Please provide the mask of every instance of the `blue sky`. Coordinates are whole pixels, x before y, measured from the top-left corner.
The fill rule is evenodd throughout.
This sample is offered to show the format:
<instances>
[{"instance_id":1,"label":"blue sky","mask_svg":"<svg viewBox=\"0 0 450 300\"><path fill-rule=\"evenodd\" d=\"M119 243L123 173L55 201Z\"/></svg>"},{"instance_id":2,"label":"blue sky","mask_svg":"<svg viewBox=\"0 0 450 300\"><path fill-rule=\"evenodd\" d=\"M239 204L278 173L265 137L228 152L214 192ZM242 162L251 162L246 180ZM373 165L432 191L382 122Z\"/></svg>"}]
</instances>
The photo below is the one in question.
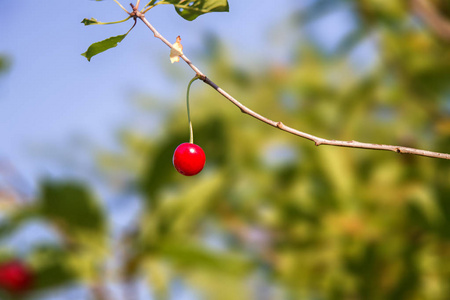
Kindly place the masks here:
<instances>
[{"instance_id":1,"label":"blue sky","mask_svg":"<svg viewBox=\"0 0 450 300\"><path fill-rule=\"evenodd\" d=\"M91 43L124 33L131 27L132 21L116 25L98 26L85 26L79 22L84 18L95 18L101 21L113 21L125 18L126 14L111 0L99 2L91 0L65 1L49 0L43 1L23 0L19 1L0 1L0 53L8 56L12 63L9 72L0 77L0 159L9 161L23 174L34 180L41 175L51 175L55 170L38 158L50 149L70 153L75 153L76 137L82 137L96 144L107 146L113 144L116 130L122 126L133 122L132 95L143 94L161 95L162 100L184 94L186 84L193 75L191 71L184 63L170 64L168 57L169 49L152 35L141 21L119 46L95 57L89 62L81 55ZM248 0L244 1L230 0L230 13L213 13L201 16L191 23L179 17L171 5L160 5L147 14L147 18L168 39L174 41L177 35L181 35L185 54L197 63L202 70L207 68L202 65L203 33L212 32L225 41L234 61L244 67L264 63L268 60L282 60L289 50L289 36L282 35L283 26L292 12L313 1L284 0L272 1ZM317 22L310 30L325 47L330 46L353 26L348 12L343 11ZM173 79L169 74L175 72L184 78Z\"/></svg>"}]
</instances>

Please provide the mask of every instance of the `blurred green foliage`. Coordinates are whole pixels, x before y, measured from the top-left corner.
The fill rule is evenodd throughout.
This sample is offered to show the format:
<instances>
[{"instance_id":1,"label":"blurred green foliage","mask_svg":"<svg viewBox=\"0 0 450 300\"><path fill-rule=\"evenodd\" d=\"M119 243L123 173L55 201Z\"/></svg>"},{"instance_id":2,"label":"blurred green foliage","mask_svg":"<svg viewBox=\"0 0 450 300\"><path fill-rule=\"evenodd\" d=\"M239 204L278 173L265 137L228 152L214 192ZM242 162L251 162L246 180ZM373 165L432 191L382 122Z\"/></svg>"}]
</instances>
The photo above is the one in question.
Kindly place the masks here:
<instances>
[{"instance_id":1,"label":"blurred green foliage","mask_svg":"<svg viewBox=\"0 0 450 300\"><path fill-rule=\"evenodd\" d=\"M0 240L30 222L37 220L43 221L50 227L54 228L59 238L59 243L45 244L38 244L31 252L28 258L28 262L33 270L33 295L38 295L50 289L73 282L80 281L90 284L97 281L105 259L108 253L107 248L108 235L105 212L96 198L81 183L69 182L41 182L41 192L35 201L23 207L19 207L11 210L8 218L4 218L0 224ZM0 256L0 261L9 261L15 254L6 249L1 249Z\"/></svg>"},{"instance_id":2,"label":"blurred green foliage","mask_svg":"<svg viewBox=\"0 0 450 300\"><path fill-rule=\"evenodd\" d=\"M1 74L8 70L9 66L10 66L10 62L7 56L1 55L0 56L0 74Z\"/></svg>"},{"instance_id":3,"label":"blurred green foliage","mask_svg":"<svg viewBox=\"0 0 450 300\"><path fill-rule=\"evenodd\" d=\"M97 283L106 280L102 266L111 254L119 257L121 277L125 283L137 278L146 278L156 298L169 299L174 282L181 281L207 299L448 299L450 292L450 167L449 161L412 156L402 156L390 152L314 146L311 142L279 131L246 116L212 90L204 86L193 89L191 96L191 116L194 125L195 143L203 148L207 157L205 169L196 177L183 177L174 170L171 159L176 146L189 138L184 99L169 111L161 109L160 113L167 115L157 134L124 129L120 136L123 148L121 153L104 153L99 156L99 164L109 178L127 178L128 183L143 201L143 211L131 230L121 237L120 250L107 246L108 233L104 209L84 187L70 183L45 183L34 207L34 214L24 210L17 211L0 229L1 234L7 234L30 215L45 219L57 228L63 238L62 246L36 249L30 256L35 265L68 281L79 279ZM248 107L267 117L308 133L327 138L402 145L449 153L450 146L450 42L442 39L415 17L404 2L387 0L333 1L317 0L305 10L293 16L293 32L325 14L343 6L353 12L357 25L333 53L326 53L310 39L302 39L293 50L293 59L287 64L265 65L256 70L245 70L233 64L222 42L211 39L205 64L209 66L208 76ZM356 46L368 39L376 45L377 57L369 71L362 72L349 67L348 56ZM443 16L450 16L447 1L435 1ZM156 99L150 96L147 101L155 114ZM44 277L40 279L42 286L52 286Z\"/></svg>"}]
</instances>

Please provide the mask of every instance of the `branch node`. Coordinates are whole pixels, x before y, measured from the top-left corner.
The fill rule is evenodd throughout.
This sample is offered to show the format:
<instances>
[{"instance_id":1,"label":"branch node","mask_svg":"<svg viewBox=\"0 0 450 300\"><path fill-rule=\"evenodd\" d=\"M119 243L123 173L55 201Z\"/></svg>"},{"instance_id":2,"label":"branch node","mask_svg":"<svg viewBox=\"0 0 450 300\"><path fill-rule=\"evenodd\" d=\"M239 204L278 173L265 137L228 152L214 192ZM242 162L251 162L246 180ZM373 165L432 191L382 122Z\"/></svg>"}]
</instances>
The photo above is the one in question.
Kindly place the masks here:
<instances>
[{"instance_id":1,"label":"branch node","mask_svg":"<svg viewBox=\"0 0 450 300\"><path fill-rule=\"evenodd\" d=\"M208 77L202 74L197 74L198 78L204 82L206 82L207 78Z\"/></svg>"},{"instance_id":2,"label":"branch node","mask_svg":"<svg viewBox=\"0 0 450 300\"><path fill-rule=\"evenodd\" d=\"M276 127L280 129L283 129L284 125L281 121L280 121L276 123Z\"/></svg>"},{"instance_id":3,"label":"branch node","mask_svg":"<svg viewBox=\"0 0 450 300\"><path fill-rule=\"evenodd\" d=\"M131 9L132 7L132 12L128 14L130 15L130 16L134 18L135 22L137 17L138 18L140 18L145 15L143 14L142 13L138 11L138 6L134 6L133 3L130 3Z\"/></svg>"}]
</instances>

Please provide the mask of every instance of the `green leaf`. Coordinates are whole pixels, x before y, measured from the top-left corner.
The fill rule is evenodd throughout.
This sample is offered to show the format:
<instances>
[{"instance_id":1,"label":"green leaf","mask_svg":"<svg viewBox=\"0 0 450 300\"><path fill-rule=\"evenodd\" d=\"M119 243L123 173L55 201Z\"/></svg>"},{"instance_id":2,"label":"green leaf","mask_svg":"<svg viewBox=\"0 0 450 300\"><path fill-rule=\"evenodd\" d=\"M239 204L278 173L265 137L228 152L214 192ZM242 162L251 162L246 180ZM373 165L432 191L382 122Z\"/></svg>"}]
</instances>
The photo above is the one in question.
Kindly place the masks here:
<instances>
[{"instance_id":1,"label":"green leaf","mask_svg":"<svg viewBox=\"0 0 450 300\"><path fill-rule=\"evenodd\" d=\"M73 234L79 232L88 232L94 234L103 234L106 228L106 218L100 204L97 200L83 185L71 182L65 182L59 183L47 182L42 185L42 190L38 201L40 214L68 233Z\"/></svg>"},{"instance_id":2,"label":"green leaf","mask_svg":"<svg viewBox=\"0 0 450 300\"><path fill-rule=\"evenodd\" d=\"M82 23L86 26L91 25L99 24L98 20L97 20L94 18L89 19L85 18L80 22Z\"/></svg>"},{"instance_id":3,"label":"green leaf","mask_svg":"<svg viewBox=\"0 0 450 300\"><path fill-rule=\"evenodd\" d=\"M192 1L184 0L186 1L174 0L163 0L157 4L173 4L177 13L185 19L191 21L195 19L199 16L206 13L215 12L229 12L229 6L227 0L198 0Z\"/></svg>"},{"instance_id":4,"label":"green leaf","mask_svg":"<svg viewBox=\"0 0 450 300\"><path fill-rule=\"evenodd\" d=\"M110 22L101 22L94 18L88 19L84 18L81 22L82 23L86 26L91 25L105 25L116 24L124 22L130 19L131 17L132 16L128 16L128 17L122 20Z\"/></svg>"},{"instance_id":5,"label":"green leaf","mask_svg":"<svg viewBox=\"0 0 450 300\"><path fill-rule=\"evenodd\" d=\"M128 33L125 34L109 38L99 42L97 42L93 44L88 48L86 52L80 55L84 56L90 61L92 57L111 48L115 47L126 37Z\"/></svg>"},{"instance_id":6,"label":"green leaf","mask_svg":"<svg viewBox=\"0 0 450 300\"><path fill-rule=\"evenodd\" d=\"M176 241L171 241L160 244L158 248L161 255L171 260L176 265L181 268L185 268L189 269L194 268L200 268L213 270L230 274L237 276L241 276L251 271L255 266L254 262L236 253L228 253L224 252L218 253L202 247L197 244L186 241L181 242L178 240Z\"/></svg>"},{"instance_id":7,"label":"green leaf","mask_svg":"<svg viewBox=\"0 0 450 300\"><path fill-rule=\"evenodd\" d=\"M76 277L76 273L68 263L69 253L63 249L52 245L41 245L35 249L30 256L34 267L34 274L33 291L40 291L40 292L58 287L75 281Z\"/></svg>"}]
</instances>

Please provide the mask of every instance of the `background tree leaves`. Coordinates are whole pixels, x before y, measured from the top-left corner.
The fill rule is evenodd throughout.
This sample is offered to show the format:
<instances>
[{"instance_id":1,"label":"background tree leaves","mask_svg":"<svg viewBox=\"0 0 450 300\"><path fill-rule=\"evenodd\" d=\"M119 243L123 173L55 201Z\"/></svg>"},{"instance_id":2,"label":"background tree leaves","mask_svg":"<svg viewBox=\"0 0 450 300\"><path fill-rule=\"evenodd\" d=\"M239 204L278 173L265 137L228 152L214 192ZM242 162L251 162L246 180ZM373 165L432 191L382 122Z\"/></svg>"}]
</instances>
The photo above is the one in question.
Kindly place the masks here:
<instances>
[{"instance_id":1,"label":"background tree leaves","mask_svg":"<svg viewBox=\"0 0 450 300\"><path fill-rule=\"evenodd\" d=\"M104 213L100 204L87 188L79 184L72 182L64 182L60 183L50 182L45 182L42 186L42 190L38 202L38 208L42 216L55 223L70 235L79 232L87 232L102 236L106 231L106 221Z\"/></svg>"},{"instance_id":2,"label":"background tree leaves","mask_svg":"<svg viewBox=\"0 0 450 300\"><path fill-rule=\"evenodd\" d=\"M2 73L6 72L10 66L10 61L7 56L0 54L0 75L2 75Z\"/></svg>"}]
</instances>

